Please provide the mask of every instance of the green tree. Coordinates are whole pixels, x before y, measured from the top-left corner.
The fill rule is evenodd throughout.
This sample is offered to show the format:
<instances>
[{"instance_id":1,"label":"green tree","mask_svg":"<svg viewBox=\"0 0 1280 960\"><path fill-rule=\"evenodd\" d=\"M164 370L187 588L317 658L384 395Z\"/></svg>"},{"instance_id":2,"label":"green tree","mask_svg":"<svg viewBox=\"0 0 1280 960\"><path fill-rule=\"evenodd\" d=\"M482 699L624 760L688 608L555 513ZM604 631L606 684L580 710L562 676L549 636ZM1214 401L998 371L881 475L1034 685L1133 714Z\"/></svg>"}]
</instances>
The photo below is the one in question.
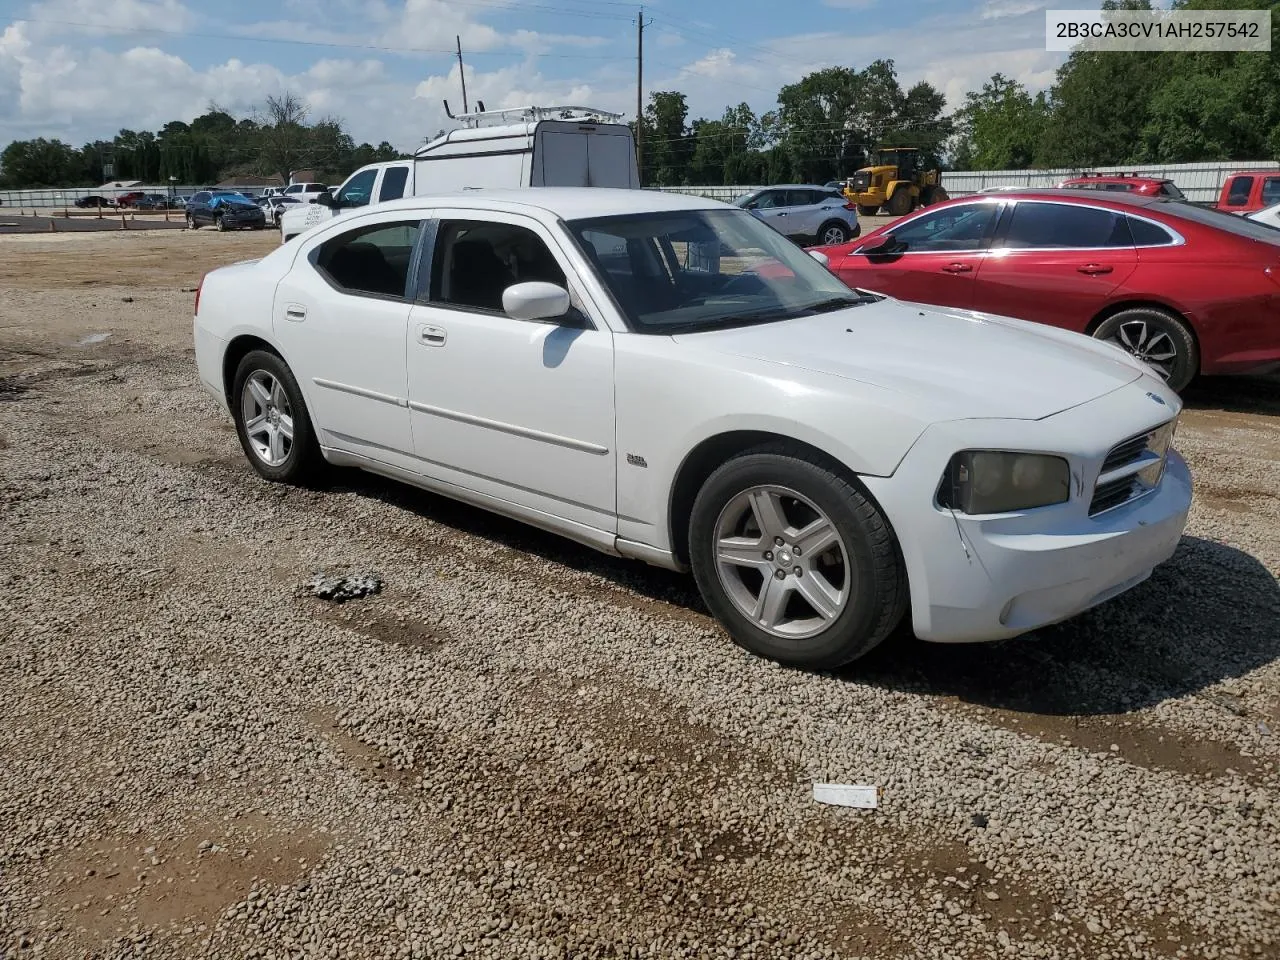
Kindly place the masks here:
<instances>
[{"instance_id":1,"label":"green tree","mask_svg":"<svg viewBox=\"0 0 1280 960\"><path fill-rule=\"evenodd\" d=\"M58 139L39 139L12 142L0 154L0 184L12 189L39 187L72 186L82 181L84 174L84 156L72 146Z\"/></svg>"},{"instance_id":2,"label":"green tree","mask_svg":"<svg viewBox=\"0 0 1280 960\"><path fill-rule=\"evenodd\" d=\"M642 141L642 160L645 168L641 171L642 183L659 186L669 186L687 183L693 151L693 140L686 126L688 111L685 94L675 91L658 91L651 93L645 112Z\"/></svg>"},{"instance_id":3,"label":"green tree","mask_svg":"<svg viewBox=\"0 0 1280 960\"><path fill-rule=\"evenodd\" d=\"M956 135L952 145L954 166L960 169L990 170L1027 168L1033 164L1050 115L1047 99L1043 92L1033 97L1024 86L1000 73L996 73L985 83L980 91L967 93L965 105L956 114Z\"/></svg>"}]
</instances>

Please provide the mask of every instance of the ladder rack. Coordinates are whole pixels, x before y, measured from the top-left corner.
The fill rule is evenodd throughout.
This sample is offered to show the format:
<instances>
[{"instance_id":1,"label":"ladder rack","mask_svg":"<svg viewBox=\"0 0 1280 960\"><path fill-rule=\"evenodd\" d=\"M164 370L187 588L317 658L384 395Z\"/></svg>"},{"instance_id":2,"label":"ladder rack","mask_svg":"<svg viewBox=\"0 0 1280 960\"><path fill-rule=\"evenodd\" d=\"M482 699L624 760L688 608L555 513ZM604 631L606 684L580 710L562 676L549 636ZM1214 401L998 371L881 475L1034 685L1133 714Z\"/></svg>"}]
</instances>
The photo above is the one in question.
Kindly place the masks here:
<instances>
[{"instance_id":1,"label":"ladder rack","mask_svg":"<svg viewBox=\"0 0 1280 960\"><path fill-rule=\"evenodd\" d=\"M454 115L445 99L444 104L446 114L452 119L479 127L483 121L506 122L557 120L601 122L618 122L625 115L590 107L572 105L528 106L499 109L490 111L485 110L483 101L477 101L480 110Z\"/></svg>"}]
</instances>

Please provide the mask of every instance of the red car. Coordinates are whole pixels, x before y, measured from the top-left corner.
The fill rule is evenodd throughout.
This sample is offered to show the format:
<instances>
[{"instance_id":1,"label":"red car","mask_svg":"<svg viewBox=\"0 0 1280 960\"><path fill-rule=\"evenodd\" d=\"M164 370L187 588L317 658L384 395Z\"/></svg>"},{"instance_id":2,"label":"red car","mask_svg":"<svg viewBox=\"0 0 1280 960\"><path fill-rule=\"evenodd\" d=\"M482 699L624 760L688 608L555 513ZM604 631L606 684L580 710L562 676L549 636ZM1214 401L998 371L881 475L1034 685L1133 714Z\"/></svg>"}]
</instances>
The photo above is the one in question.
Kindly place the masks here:
<instances>
[{"instance_id":1,"label":"red car","mask_svg":"<svg viewBox=\"0 0 1280 960\"><path fill-rule=\"evenodd\" d=\"M813 248L826 255L829 267L849 285L911 301L979 311L1040 322L1116 342L1155 368L1175 390L1182 390L1197 374L1256 373L1280 369L1280 230L1247 219L1163 197L1052 188L951 199L885 225L850 243Z\"/></svg>"},{"instance_id":2,"label":"red car","mask_svg":"<svg viewBox=\"0 0 1280 960\"><path fill-rule=\"evenodd\" d=\"M1257 211L1280 201L1280 170L1268 171L1243 171L1229 174L1224 182L1216 208L1231 213L1243 214Z\"/></svg>"},{"instance_id":3,"label":"red car","mask_svg":"<svg viewBox=\"0 0 1280 960\"><path fill-rule=\"evenodd\" d=\"M120 195L115 198L117 207L126 208L135 206L145 195L142 191L132 191L127 193Z\"/></svg>"},{"instance_id":4,"label":"red car","mask_svg":"<svg viewBox=\"0 0 1280 960\"><path fill-rule=\"evenodd\" d=\"M1057 184L1058 188L1077 189L1087 189L1116 192L1129 192L1154 196L1164 196L1180 200L1186 198L1171 180L1166 178L1144 177L1131 173L1110 175L1096 174L1088 174L1064 180Z\"/></svg>"}]
</instances>

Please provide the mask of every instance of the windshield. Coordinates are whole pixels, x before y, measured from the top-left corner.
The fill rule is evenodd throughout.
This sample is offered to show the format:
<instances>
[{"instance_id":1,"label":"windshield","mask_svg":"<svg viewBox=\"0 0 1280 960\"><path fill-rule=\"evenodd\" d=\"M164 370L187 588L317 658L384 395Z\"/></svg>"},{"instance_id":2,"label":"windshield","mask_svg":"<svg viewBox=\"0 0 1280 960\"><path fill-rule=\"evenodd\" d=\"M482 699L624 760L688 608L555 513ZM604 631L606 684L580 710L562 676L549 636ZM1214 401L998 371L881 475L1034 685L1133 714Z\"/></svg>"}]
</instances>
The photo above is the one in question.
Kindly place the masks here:
<instances>
[{"instance_id":1,"label":"windshield","mask_svg":"<svg viewBox=\"0 0 1280 960\"><path fill-rule=\"evenodd\" d=\"M744 210L715 209L638 214L571 221L568 227L636 332L655 334L694 332L755 323L782 321L870 301L875 298L855 292L789 240Z\"/></svg>"}]
</instances>

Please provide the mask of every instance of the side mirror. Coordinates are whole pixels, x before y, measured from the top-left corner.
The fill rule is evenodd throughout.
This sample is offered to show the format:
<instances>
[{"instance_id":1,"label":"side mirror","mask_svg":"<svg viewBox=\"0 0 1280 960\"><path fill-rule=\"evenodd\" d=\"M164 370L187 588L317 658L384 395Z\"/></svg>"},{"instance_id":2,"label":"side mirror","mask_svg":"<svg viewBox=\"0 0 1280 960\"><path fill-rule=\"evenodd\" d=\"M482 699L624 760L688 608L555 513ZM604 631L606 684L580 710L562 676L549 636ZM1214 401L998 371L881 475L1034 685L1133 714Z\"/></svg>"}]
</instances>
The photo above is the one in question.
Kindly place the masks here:
<instances>
[{"instance_id":1,"label":"side mirror","mask_svg":"<svg viewBox=\"0 0 1280 960\"><path fill-rule=\"evenodd\" d=\"M896 245L896 239L892 232L888 232L863 245L857 252L865 254L887 253L892 251Z\"/></svg>"},{"instance_id":2,"label":"side mirror","mask_svg":"<svg viewBox=\"0 0 1280 960\"><path fill-rule=\"evenodd\" d=\"M332 208L338 207L338 202L333 195L326 191L322 191L318 196L314 198L313 202L319 205Z\"/></svg>"},{"instance_id":3,"label":"side mirror","mask_svg":"<svg viewBox=\"0 0 1280 960\"><path fill-rule=\"evenodd\" d=\"M562 317L569 311L571 304L568 291L563 287L543 281L532 281L514 284L503 291L502 302L505 313L514 319L526 321L548 320Z\"/></svg>"},{"instance_id":4,"label":"side mirror","mask_svg":"<svg viewBox=\"0 0 1280 960\"><path fill-rule=\"evenodd\" d=\"M829 268L829 259L823 252L816 250L809 250L808 252L810 256L824 267Z\"/></svg>"}]
</instances>

